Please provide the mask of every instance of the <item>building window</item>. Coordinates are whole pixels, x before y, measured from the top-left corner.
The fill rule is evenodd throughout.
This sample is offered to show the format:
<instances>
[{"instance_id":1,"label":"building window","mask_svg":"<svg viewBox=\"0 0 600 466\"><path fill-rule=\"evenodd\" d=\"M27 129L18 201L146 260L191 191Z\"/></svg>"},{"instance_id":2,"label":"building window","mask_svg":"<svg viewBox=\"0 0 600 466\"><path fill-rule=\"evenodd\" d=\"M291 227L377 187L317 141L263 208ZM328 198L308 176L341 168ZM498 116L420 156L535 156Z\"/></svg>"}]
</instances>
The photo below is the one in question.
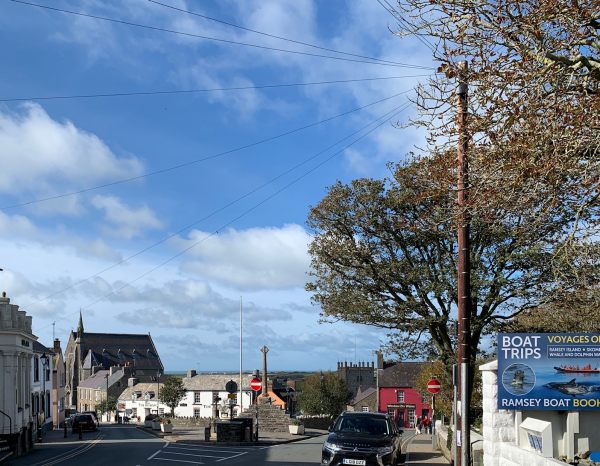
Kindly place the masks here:
<instances>
[{"instance_id":1,"label":"building window","mask_svg":"<svg viewBox=\"0 0 600 466\"><path fill-rule=\"evenodd\" d=\"M164 416L164 408L159 408L158 413L160 416Z\"/></svg>"},{"instance_id":2,"label":"building window","mask_svg":"<svg viewBox=\"0 0 600 466\"><path fill-rule=\"evenodd\" d=\"M369 407L367 406L362 406L362 412L369 412Z\"/></svg>"},{"instance_id":3,"label":"building window","mask_svg":"<svg viewBox=\"0 0 600 466\"><path fill-rule=\"evenodd\" d=\"M34 358L34 382L39 382L39 359L36 355Z\"/></svg>"},{"instance_id":4,"label":"building window","mask_svg":"<svg viewBox=\"0 0 600 466\"><path fill-rule=\"evenodd\" d=\"M95 399L97 402L100 401L100 392L98 391L96 391L95 395Z\"/></svg>"},{"instance_id":5,"label":"building window","mask_svg":"<svg viewBox=\"0 0 600 466\"><path fill-rule=\"evenodd\" d=\"M61 412L64 410L64 398L60 398L58 401L58 411Z\"/></svg>"},{"instance_id":6,"label":"building window","mask_svg":"<svg viewBox=\"0 0 600 466\"><path fill-rule=\"evenodd\" d=\"M194 417L199 418L200 416L200 408L194 408Z\"/></svg>"},{"instance_id":7,"label":"building window","mask_svg":"<svg viewBox=\"0 0 600 466\"><path fill-rule=\"evenodd\" d=\"M200 404L201 402L201 393L199 392L194 392L194 403L196 404Z\"/></svg>"},{"instance_id":8,"label":"building window","mask_svg":"<svg viewBox=\"0 0 600 466\"><path fill-rule=\"evenodd\" d=\"M398 390L397 393L397 402L400 403L404 403L405 400L404 395L404 391L400 390Z\"/></svg>"}]
</instances>

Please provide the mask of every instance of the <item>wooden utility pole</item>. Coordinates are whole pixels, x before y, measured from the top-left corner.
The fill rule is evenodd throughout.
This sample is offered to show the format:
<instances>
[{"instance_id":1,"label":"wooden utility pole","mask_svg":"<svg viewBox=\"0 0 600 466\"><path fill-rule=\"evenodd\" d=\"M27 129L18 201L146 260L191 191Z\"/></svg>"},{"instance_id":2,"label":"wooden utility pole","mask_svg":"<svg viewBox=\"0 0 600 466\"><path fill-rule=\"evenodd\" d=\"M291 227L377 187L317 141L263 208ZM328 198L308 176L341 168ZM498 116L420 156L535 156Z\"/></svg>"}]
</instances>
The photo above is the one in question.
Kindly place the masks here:
<instances>
[{"instance_id":1,"label":"wooden utility pole","mask_svg":"<svg viewBox=\"0 0 600 466\"><path fill-rule=\"evenodd\" d=\"M460 402L460 412L457 425L459 429L455 436L458 466L470 466L470 445L469 398L470 332L471 295L470 272L471 268L470 259L470 220L468 209L469 172L468 167L468 137L466 127L468 94L467 77L468 63L464 61L459 63L459 79L457 91L457 117L458 139L457 158L458 180L457 184L458 196L457 202L458 212L457 238L458 242L458 314L457 318L458 332L457 364L458 372L458 398Z\"/></svg>"}]
</instances>

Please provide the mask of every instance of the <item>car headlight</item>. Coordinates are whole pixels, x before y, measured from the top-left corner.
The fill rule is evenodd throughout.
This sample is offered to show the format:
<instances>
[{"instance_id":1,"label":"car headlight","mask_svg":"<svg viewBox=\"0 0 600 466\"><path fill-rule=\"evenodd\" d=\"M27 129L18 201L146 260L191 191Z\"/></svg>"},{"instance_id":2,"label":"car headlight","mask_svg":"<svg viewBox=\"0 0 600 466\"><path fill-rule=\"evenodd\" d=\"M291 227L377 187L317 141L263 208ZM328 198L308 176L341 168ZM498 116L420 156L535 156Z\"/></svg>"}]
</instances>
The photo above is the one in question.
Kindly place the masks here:
<instances>
[{"instance_id":1,"label":"car headlight","mask_svg":"<svg viewBox=\"0 0 600 466\"><path fill-rule=\"evenodd\" d=\"M393 452L393 447L391 446L387 446L383 447L377 448L377 455L380 456L384 456L389 454Z\"/></svg>"},{"instance_id":2,"label":"car headlight","mask_svg":"<svg viewBox=\"0 0 600 466\"><path fill-rule=\"evenodd\" d=\"M338 445L327 441L324 444L324 448L334 453L340 451L341 449L342 448Z\"/></svg>"}]
</instances>

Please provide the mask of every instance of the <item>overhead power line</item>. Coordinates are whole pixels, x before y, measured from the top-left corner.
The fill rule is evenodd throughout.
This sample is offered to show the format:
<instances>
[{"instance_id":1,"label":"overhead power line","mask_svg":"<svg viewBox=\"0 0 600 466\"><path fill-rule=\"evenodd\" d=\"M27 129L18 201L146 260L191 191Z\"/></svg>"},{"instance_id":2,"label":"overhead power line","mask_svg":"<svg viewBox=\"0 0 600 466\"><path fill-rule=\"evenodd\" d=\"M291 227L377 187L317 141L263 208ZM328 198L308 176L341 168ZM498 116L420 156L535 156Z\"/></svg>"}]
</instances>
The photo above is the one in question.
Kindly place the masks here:
<instances>
[{"instance_id":1,"label":"overhead power line","mask_svg":"<svg viewBox=\"0 0 600 466\"><path fill-rule=\"evenodd\" d=\"M283 49L227 39L180 31L137 23L118 19L85 13L29 2L22 0L9 0L15 3L83 17L95 19L146 29L189 37L233 45L237 45L279 52L282 52L329 59L361 63L384 66L432 70L435 68L418 65L399 63L401 64L392 64L359 59L355 59L314 53L295 50Z\"/></svg>"},{"instance_id":2,"label":"overhead power line","mask_svg":"<svg viewBox=\"0 0 600 466\"><path fill-rule=\"evenodd\" d=\"M59 199L100 189L114 186L169 172L221 157L246 149L278 139L341 117L361 110L401 95L413 91L410 89L376 101L341 113L291 130L231 149L200 158L170 166L165 168L149 172L139 175L107 183L51 196L36 199L21 203L0 207L0 211L26 206L42 202Z\"/></svg>"},{"instance_id":3,"label":"overhead power line","mask_svg":"<svg viewBox=\"0 0 600 466\"><path fill-rule=\"evenodd\" d=\"M395 65L403 65L402 63L358 54L349 52L342 51L310 43L289 38L246 27L233 23L196 12L177 7L154 0L146 0L151 3L191 15L199 17L235 28L264 36L288 42L313 48L321 50L354 57Z\"/></svg>"},{"instance_id":4,"label":"overhead power line","mask_svg":"<svg viewBox=\"0 0 600 466\"><path fill-rule=\"evenodd\" d=\"M425 38L415 32L413 26L405 19L404 19L400 13L396 11L394 7L390 4L388 0L376 0L398 23L399 27L404 30L410 34L414 35L420 42L428 48L435 54L435 47Z\"/></svg>"},{"instance_id":5,"label":"overhead power line","mask_svg":"<svg viewBox=\"0 0 600 466\"><path fill-rule=\"evenodd\" d=\"M417 75L395 76L382 77L362 78L340 80L318 81L311 82L291 83L256 85L227 87L194 89L171 90L134 91L130 92L99 93L91 94L60 95L50 96L17 97L11 98L0 98L0 102L36 101L93 98L124 97L131 96L164 95L198 93L224 91L232 91L253 90L320 85L351 83L410 78L427 77L431 74L419 74Z\"/></svg>"},{"instance_id":6,"label":"overhead power line","mask_svg":"<svg viewBox=\"0 0 600 466\"><path fill-rule=\"evenodd\" d=\"M129 262L133 259L179 235L206 220L247 198L265 188L280 179L317 158L343 142L355 136L382 118L382 116L323 149L310 157L296 164L260 185L247 192L241 196L214 210L205 216L190 223L150 245L143 248L121 260L101 270L62 289L55 291L44 297L29 303L25 308L39 302L45 301L53 297L61 294L95 278L125 263ZM412 104L408 102L401 106L403 110ZM396 112L397 106L392 111L385 114L384 117L390 113Z\"/></svg>"},{"instance_id":7,"label":"overhead power line","mask_svg":"<svg viewBox=\"0 0 600 466\"><path fill-rule=\"evenodd\" d=\"M332 159L367 136L412 105L410 101L392 109L376 119L305 160L288 169L284 172L225 206L218 209L204 218L205 219L250 195L330 150L344 141L361 133L371 126L375 126L358 137L282 187L239 215L225 223L215 230L157 265L116 289L87 304L83 308L88 309L156 271L210 238L216 235L222 230L249 214L318 169ZM34 302L40 302L62 293L99 275L164 242L203 220L201 219L156 243L113 265L94 275L80 281L62 290ZM38 328L37 332L49 326Z\"/></svg>"}]
</instances>

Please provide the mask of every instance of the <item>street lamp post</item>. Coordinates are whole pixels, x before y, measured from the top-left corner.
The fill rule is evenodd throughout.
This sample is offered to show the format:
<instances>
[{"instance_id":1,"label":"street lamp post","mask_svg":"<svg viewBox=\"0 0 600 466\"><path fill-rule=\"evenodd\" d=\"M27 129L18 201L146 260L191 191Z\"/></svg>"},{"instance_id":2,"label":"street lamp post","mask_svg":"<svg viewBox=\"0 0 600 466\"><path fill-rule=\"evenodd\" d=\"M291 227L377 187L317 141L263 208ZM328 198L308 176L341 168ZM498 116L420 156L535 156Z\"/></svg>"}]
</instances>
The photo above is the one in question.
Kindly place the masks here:
<instances>
[{"instance_id":1,"label":"street lamp post","mask_svg":"<svg viewBox=\"0 0 600 466\"><path fill-rule=\"evenodd\" d=\"M157 379L156 377L157 383L157 391L156 395L157 405L157 416L159 416L159 412L160 396L159 398L160 392L160 371L157 371Z\"/></svg>"},{"instance_id":2,"label":"street lamp post","mask_svg":"<svg viewBox=\"0 0 600 466\"><path fill-rule=\"evenodd\" d=\"M42 394L43 416L44 422L46 418L47 407L46 386L46 375L47 371L46 367L47 367L49 361L49 357L44 352L40 358L41 360L43 369L42 378L42 383L43 387ZM42 439L41 424L39 430L39 440L41 441ZM38 425L39 423L39 414L38 416Z\"/></svg>"},{"instance_id":3,"label":"street lamp post","mask_svg":"<svg viewBox=\"0 0 600 466\"><path fill-rule=\"evenodd\" d=\"M108 423L110 422L109 407L108 402L109 382L108 384L109 378L109 374L108 372L105 376L106 382L106 390L105 403L105 407L107 422Z\"/></svg>"}]
</instances>

